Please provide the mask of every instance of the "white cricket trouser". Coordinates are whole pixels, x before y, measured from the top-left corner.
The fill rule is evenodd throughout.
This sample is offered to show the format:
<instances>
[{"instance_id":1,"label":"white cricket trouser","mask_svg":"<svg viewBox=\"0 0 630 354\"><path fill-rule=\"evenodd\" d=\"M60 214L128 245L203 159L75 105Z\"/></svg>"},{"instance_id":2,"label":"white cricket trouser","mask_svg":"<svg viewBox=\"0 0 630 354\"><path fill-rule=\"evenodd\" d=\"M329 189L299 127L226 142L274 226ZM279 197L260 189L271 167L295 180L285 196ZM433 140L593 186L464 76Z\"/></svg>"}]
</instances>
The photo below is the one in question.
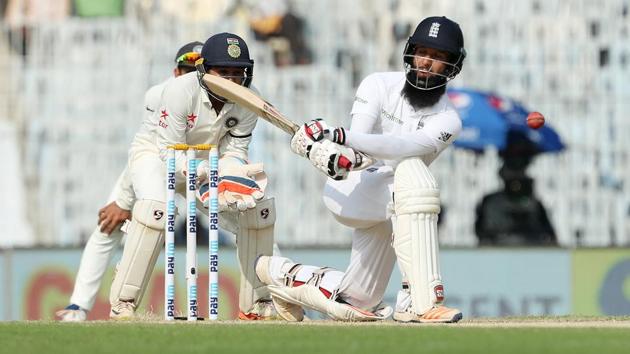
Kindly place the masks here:
<instances>
[{"instance_id":1,"label":"white cricket trouser","mask_svg":"<svg viewBox=\"0 0 630 354\"><path fill-rule=\"evenodd\" d=\"M70 303L75 304L87 310L91 310L100 287L103 276L108 266L116 246L122 240L123 234L117 227L110 235L100 232L100 226L97 226L89 238L84 249L75 282L73 293L70 299ZM118 178L107 200L107 204L117 200L133 200L133 192L128 188L130 185L128 170L125 168Z\"/></svg>"},{"instance_id":2,"label":"white cricket trouser","mask_svg":"<svg viewBox=\"0 0 630 354\"><path fill-rule=\"evenodd\" d=\"M365 309L371 309L380 303L389 281L397 257L392 246L392 236L391 211L389 205L392 200L394 170L389 166L381 166L359 171L351 172L346 180L336 181L329 179L324 189L324 203L338 220L347 226L354 228L352 239L352 249L350 263L347 269L339 287L339 296L352 305Z\"/></svg>"},{"instance_id":3,"label":"white cricket trouser","mask_svg":"<svg viewBox=\"0 0 630 354\"><path fill-rule=\"evenodd\" d=\"M129 156L129 173L135 195L138 200L155 200L163 203L166 201L165 180L166 166L164 161L162 161L157 150L145 149L140 150L132 150ZM184 186L180 178L177 178L177 187Z\"/></svg>"}]
</instances>

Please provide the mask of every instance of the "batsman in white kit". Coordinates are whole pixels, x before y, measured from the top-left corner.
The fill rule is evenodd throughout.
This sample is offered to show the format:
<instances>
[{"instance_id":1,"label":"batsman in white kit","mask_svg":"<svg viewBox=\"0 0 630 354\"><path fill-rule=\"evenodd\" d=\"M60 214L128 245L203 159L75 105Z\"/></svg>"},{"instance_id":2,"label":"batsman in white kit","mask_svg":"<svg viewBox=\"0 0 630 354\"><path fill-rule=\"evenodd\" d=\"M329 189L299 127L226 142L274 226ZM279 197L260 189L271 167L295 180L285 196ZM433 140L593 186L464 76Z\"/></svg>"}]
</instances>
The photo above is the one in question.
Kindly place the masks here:
<instances>
[{"instance_id":1,"label":"batsman in white kit","mask_svg":"<svg viewBox=\"0 0 630 354\"><path fill-rule=\"evenodd\" d=\"M325 267L303 265L282 257L259 257L255 269L261 281L268 285L278 314L288 321L302 321L304 307L321 312L336 320L347 321L369 321L385 319L393 314L394 320L405 322L458 322L462 317L460 310L443 306L444 292L439 266L437 224L440 202L439 188L427 166L457 137L461 130L461 120L445 93L447 83L461 71L465 55L463 34L458 24L444 17L430 17L421 21L408 40L403 54L404 72L375 73L365 78L358 88L351 113L351 129L329 126L322 120L309 121L292 138L291 147L294 152L309 159L314 166L329 176L323 195L325 204L339 222L354 229L350 263L345 272ZM394 309L381 303L396 260L403 276L403 283ZM360 164L358 150L377 160L367 169L353 171L353 166Z\"/></svg>"},{"instance_id":2,"label":"batsman in white kit","mask_svg":"<svg viewBox=\"0 0 630 354\"><path fill-rule=\"evenodd\" d=\"M218 190L221 227L236 234L237 254L241 271L241 283L239 295L239 318L245 320L266 319L274 314L267 287L257 279L254 266L257 256L273 254L273 232L275 220L274 199L265 197L266 178L262 164L248 164L248 149L258 117L251 112L212 93L202 81L203 74L217 75L247 87L251 87L254 64L244 40L235 34L221 33L209 38L204 44L194 72L174 79L165 86L156 116L158 120L155 141L141 141L133 144L129 154L129 172L137 200L134 206L123 255L110 292L111 310L110 317L114 319L126 319L134 316L135 309L141 301L160 251L164 248L164 233L166 209L166 194L165 185L167 148L176 144L212 144L219 147L219 177ZM195 156L199 162L195 171L187 171L187 156L181 151L176 151L177 192L184 193L186 176L194 172L197 176L199 204L208 209L208 170L207 154ZM208 215L208 210L202 210L203 215Z\"/></svg>"},{"instance_id":3,"label":"batsman in white kit","mask_svg":"<svg viewBox=\"0 0 630 354\"><path fill-rule=\"evenodd\" d=\"M108 198L108 204L99 211L99 218L98 225L89 238L84 250L75 282L73 293L70 299L70 305L56 313L61 321L86 321L87 313L92 309L101 284L101 281L116 247L121 241L123 234L119 227L124 220L131 218L131 211L136 200L128 170L126 167L118 178ZM144 96L145 118L139 132L134 139L144 139L154 136L157 125L157 120L152 118L153 114L159 107L161 94L164 87L171 78L148 89ZM176 66L173 70L173 78L195 70L195 62L199 57L203 43L197 41L185 44L176 52L175 61Z\"/></svg>"}]
</instances>

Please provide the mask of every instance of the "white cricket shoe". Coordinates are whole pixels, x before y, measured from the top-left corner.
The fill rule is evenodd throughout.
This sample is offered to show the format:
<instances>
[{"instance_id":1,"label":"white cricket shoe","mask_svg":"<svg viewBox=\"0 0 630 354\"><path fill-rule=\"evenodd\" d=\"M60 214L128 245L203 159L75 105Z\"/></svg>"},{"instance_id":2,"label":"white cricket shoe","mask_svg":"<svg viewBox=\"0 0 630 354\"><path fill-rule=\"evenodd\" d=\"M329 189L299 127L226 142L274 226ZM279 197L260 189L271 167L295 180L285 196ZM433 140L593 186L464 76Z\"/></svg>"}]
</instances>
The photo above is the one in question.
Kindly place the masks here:
<instances>
[{"instance_id":1,"label":"white cricket shoe","mask_svg":"<svg viewBox=\"0 0 630 354\"><path fill-rule=\"evenodd\" d=\"M75 304L71 304L62 310L57 311L55 314L59 319L60 321L65 322L81 322L86 321L87 315L87 311L81 308Z\"/></svg>"},{"instance_id":2,"label":"white cricket shoe","mask_svg":"<svg viewBox=\"0 0 630 354\"><path fill-rule=\"evenodd\" d=\"M276 320L280 319L277 313L271 300L258 300L254 305L248 312L240 311L238 317L241 320L251 321L254 320Z\"/></svg>"},{"instance_id":3,"label":"white cricket shoe","mask_svg":"<svg viewBox=\"0 0 630 354\"><path fill-rule=\"evenodd\" d=\"M119 300L111 307L110 315L110 319L117 320L130 320L135 318L135 310L136 306L132 302Z\"/></svg>"},{"instance_id":4,"label":"white cricket shoe","mask_svg":"<svg viewBox=\"0 0 630 354\"><path fill-rule=\"evenodd\" d=\"M271 297L273 305L278 315L287 321L294 322L299 322L304 320L304 311L302 307L296 304L291 303L272 295ZM255 269L257 275L261 282L267 285L273 285L273 284L269 268L271 257L267 256L260 256L256 262Z\"/></svg>"}]
</instances>

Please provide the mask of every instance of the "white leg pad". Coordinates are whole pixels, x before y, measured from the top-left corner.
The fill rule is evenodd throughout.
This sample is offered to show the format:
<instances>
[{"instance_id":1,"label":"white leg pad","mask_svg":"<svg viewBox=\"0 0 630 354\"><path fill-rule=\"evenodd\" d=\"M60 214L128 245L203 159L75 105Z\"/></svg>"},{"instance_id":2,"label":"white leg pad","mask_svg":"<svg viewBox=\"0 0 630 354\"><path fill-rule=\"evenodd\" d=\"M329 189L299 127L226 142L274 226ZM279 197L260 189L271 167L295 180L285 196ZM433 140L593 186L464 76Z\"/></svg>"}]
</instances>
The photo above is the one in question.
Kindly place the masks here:
<instances>
[{"instance_id":1,"label":"white leg pad","mask_svg":"<svg viewBox=\"0 0 630 354\"><path fill-rule=\"evenodd\" d=\"M348 304L340 303L328 298L322 293L318 287L310 284L306 284L296 287L290 287L270 285L269 289L272 295L290 303L296 304L326 314L334 320L345 321L373 321L386 319L387 317L368 312L355 307Z\"/></svg>"},{"instance_id":2,"label":"white leg pad","mask_svg":"<svg viewBox=\"0 0 630 354\"><path fill-rule=\"evenodd\" d=\"M275 304L281 304L288 303L311 309L325 314L335 320L346 321L372 321L385 319L391 315L391 308L379 308L374 312L365 311L349 304L336 301L340 283L344 276L343 272L330 268L322 268L314 266L297 264L283 257L272 257L268 262L265 271L261 270L261 274L267 283ZM303 317L295 318L288 318L280 313L283 318L290 321L301 321Z\"/></svg>"},{"instance_id":3,"label":"white leg pad","mask_svg":"<svg viewBox=\"0 0 630 354\"><path fill-rule=\"evenodd\" d=\"M165 203L152 200L139 200L135 203L132 213L132 219L127 228L127 237L121 259L110 292L110 301L113 305L119 300L132 301L137 307L141 301L158 256L163 247L164 239L164 229Z\"/></svg>"},{"instance_id":4,"label":"white leg pad","mask_svg":"<svg viewBox=\"0 0 630 354\"><path fill-rule=\"evenodd\" d=\"M236 230L237 256L241 272L240 277L239 306L242 312L248 313L257 301L270 299L269 291L266 286L258 278L255 271L255 263L257 258L262 255L269 256L273 256L274 238L274 227L276 216L274 198L261 200L257 203L256 207L239 213L238 218L238 230Z\"/></svg>"},{"instance_id":5,"label":"white leg pad","mask_svg":"<svg viewBox=\"0 0 630 354\"><path fill-rule=\"evenodd\" d=\"M437 220L440 209L439 189L433 176L420 158L409 158L399 164L395 172L394 183L394 211L395 215L392 219L394 230L394 240L393 244L401 271L409 284L412 302L416 314L422 314L443 301L444 292L440 274L438 253Z\"/></svg>"}]
</instances>

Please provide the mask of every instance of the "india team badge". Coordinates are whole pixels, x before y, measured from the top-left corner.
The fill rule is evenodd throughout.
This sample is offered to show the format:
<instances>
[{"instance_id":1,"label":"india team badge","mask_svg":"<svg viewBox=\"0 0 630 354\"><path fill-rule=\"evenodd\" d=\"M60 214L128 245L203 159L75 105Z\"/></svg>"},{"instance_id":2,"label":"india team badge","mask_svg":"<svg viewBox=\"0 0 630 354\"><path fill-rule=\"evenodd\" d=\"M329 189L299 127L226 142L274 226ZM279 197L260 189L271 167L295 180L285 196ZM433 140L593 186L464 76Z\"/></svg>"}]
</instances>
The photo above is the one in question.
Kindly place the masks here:
<instances>
[{"instance_id":1,"label":"india team badge","mask_svg":"<svg viewBox=\"0 0 630 354\"><path fill-rule=\"evenodd\" d=\"M230 117L226 119L225 124L226 128L230 129L237 125L238 123L238 119L235 117Z\"/></svg>"},{"instance_id":2,"label":"india team badge","mask_svg":"<svg viewBox=\"0 0 630 354\"><path fill-rule=\"evenodd\" d=\"M240 57L241 53L241 50L239 46L239 42L238 39L234 38L227 38L227 42L228 46L227 48L227 52L229 56L236 59L236 58Z\"/></svg>"}]
</instances>

